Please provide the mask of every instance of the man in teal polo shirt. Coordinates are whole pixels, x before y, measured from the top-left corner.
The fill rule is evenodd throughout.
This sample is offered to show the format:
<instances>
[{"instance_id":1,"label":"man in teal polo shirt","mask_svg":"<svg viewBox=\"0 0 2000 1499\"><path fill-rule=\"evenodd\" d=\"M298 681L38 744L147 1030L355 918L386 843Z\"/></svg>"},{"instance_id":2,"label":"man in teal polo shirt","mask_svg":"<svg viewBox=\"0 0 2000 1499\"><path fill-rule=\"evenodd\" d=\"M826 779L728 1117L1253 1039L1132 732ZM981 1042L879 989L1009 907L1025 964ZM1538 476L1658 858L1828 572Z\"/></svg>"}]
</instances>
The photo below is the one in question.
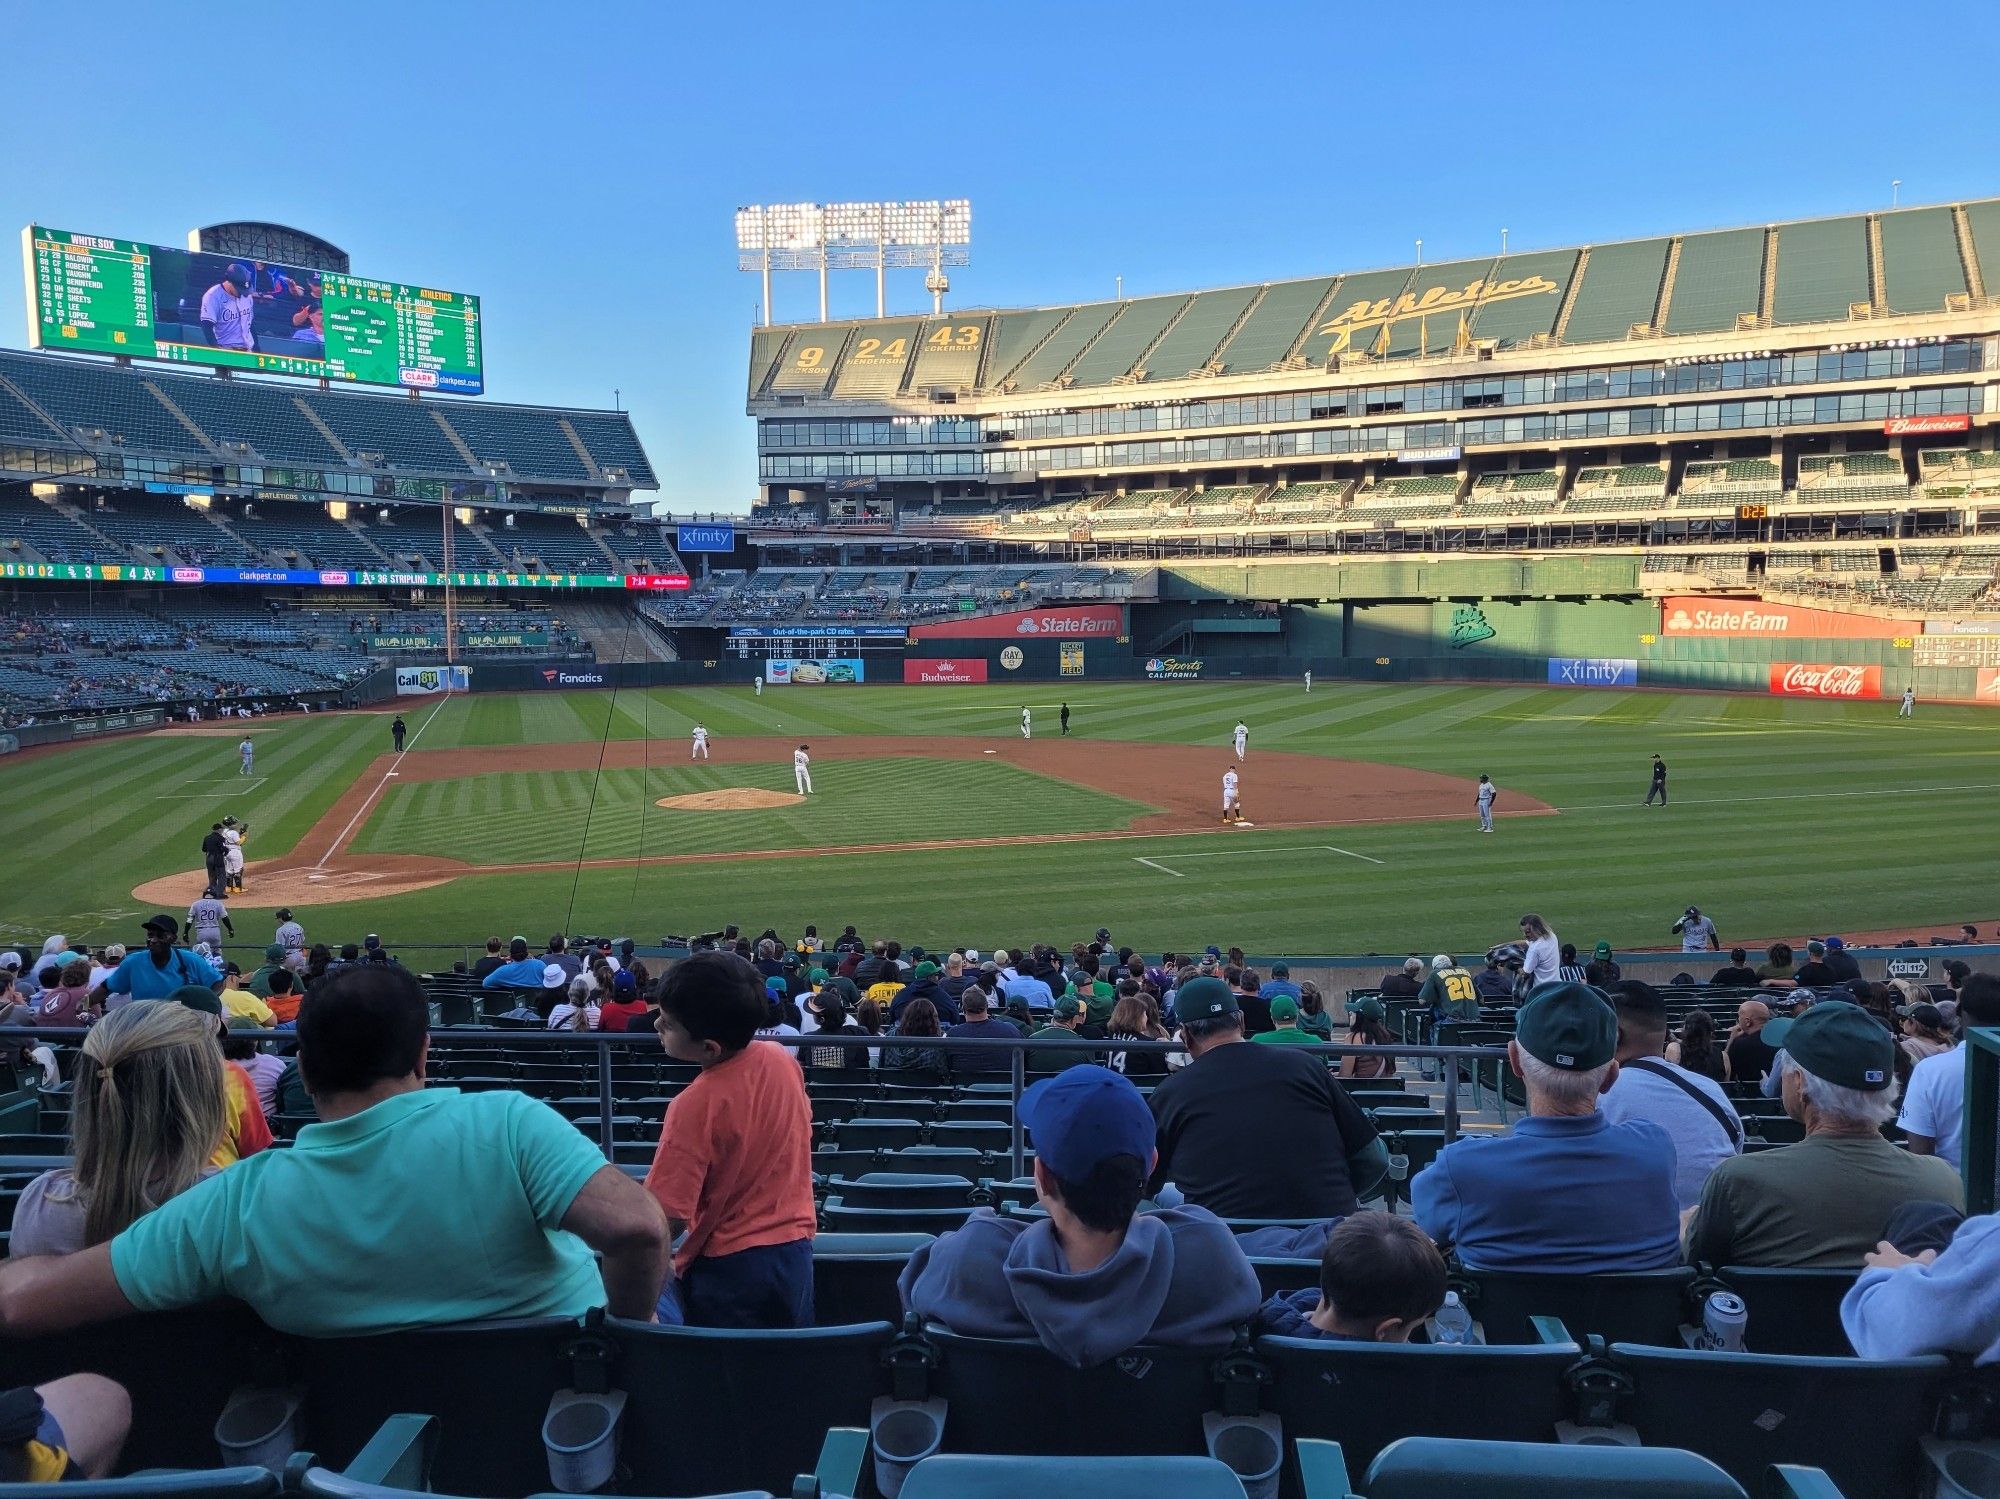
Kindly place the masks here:
<instances>
[{"instance_id":1,"label":"man in teal polo shirt","mask_svg":"<svg viewBox=\"0 0 2000 1499\"><path fill-rule=\"evenodd\" d=\"M579 1315L599 1305L621 1316L650 1320L668 1269L669 1238L660 1209L640 1185L607 1163L587 1138L545 1104L509 1090L468 1094L422 1086L428 1041L425 993L409 972L391 964L348 967L316 986L299 1019L300 1066L322 1122L303 1128L291 1150L261 1152L168 1201L109 1241L72 1255L13 1260L0 1267L0 1333L24 1337L228 1296L245 1301L273 1328L310 1336L362 1334L488 1318Z\"/></svg>"}]
</instances>

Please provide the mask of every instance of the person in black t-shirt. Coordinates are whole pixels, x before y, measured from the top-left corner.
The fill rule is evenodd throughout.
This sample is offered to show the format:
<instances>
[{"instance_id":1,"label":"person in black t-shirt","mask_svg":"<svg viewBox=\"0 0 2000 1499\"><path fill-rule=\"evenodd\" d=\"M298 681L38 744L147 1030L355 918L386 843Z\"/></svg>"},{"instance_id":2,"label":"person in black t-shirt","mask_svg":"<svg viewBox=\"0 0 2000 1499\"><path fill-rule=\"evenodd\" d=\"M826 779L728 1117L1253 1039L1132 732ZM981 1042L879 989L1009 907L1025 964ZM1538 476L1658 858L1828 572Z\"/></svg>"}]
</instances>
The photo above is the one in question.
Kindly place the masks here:
<instances>
[{"instance_id":1,"label":"person in black t-shirt","mask_svg":"<svg viewBox=\"0 0 2000 1499\"><path fill-rule=\"evenodd\" d=\"M1383 998L1414 998L1418 996L1425 973L1423 962L1414 955L1405 961L1400 972L1384 975L1377 989Z\"/></svg>"},{"instance_id":2,"label":"person in black t-shirt","mask_svg":"<svg viewBox=\"0 0 2000 1499\"><path fill-rule=\"evenodd\" d=\"M1763 1001L1749 1000L1739 1006L1737 1021L1731 1032L1724 1054L1725 1068L1729 1080L1740 1082L1758 1082L1769 1072L1775 1061L1776 1048L1763 1039L1762 1030L1772 1017L1771 1009Z\"/></svg>"},{"instance_id":3,"label":"person in black t-shirt","mask_svg":"<svg viewBox=\"0 0 2000 1499\"><path fill-rule=\"evenodd\" d=\"M1191 1202L1227 1218L1337 1218L1351 1213L1387 1172L1387 1155L1374 1127L1320 1059L1293 1048L1246 1044L1239 996L1218 978L1195 978L1180 987L1175 1005L1193 1061L1158 1084L1149 1100L1159 1129L1154 1191L1170 1181Z\"/></svg>"},{"instance_id":4,"label":"person in black t-shirt","mask_svg":"<svg viewBox=\"0 0 2000 1499\"><path fill-rule=\"evenodd\" d=\"M1833 971L1825 961L1826 951L1824 944L1818 940L1810 940L1807 945L1808 960L1796 969L1793 977L1799 987L1819 989L1832 987L1838 981Z\"/></svg>"},{"instance_id":5,"label":"person in black t-shirt","mask_svg":"<svg viewBox=\"0 0 2000 1499\"><path fill-rule=\"evenodd\" d=\"M1708 982L1714 986L1755 987L1759 981L1755 970L1747 965L1747 950L1741 947L1731 949L1731 963L1715 971Z\"/></svg>"}]
</instances>

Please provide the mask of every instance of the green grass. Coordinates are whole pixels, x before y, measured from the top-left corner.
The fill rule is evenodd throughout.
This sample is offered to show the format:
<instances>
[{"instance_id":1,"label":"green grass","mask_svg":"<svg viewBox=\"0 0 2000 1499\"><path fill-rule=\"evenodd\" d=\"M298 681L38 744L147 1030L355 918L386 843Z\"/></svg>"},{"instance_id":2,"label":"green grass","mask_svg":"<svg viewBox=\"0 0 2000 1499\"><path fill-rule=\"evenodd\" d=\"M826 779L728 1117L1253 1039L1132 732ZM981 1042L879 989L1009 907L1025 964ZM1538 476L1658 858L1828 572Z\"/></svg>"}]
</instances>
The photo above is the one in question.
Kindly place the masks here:
<instances>
[{"instance_id":1,"label":"green grass","mask_svg":"<svg viewBox=\"0 0 2000 1499\"><path fill-rule=\"evenodd\" d=\"M305 913L310 932L335 939L373 929L404 944L583 927L648 938L722 924L856 924L931 944L952 937L985 946L1070 938L1107 923L1119 939L1152 949L1231 941L1272 953L1474 949L1511 936L1521 911L1540 910L1568 940L1661 946L1679 909L1697 901L1730 939L1995 919L2000 902L1991 885L2000 815L2000 720L1979 709L1924 707L1915 722L1897 723L1893 703L1827 704L1747 696L1414 685L1150 684L1073 683L968 688L726 689L475 697L409 711L415 748L657 737L659 787L784 784L785 766L685 767L686 732L698 715L715 735L1015 734L1024 697L1048 733L1065 690L1083 738L1222 744L1238 715L1253 727L1252 753L1272 749L1410 765L1499 783L1564 810L1561 817L1509 820L1483 838L1470 821L1342 827L1319 835L1266 831L787 859L479 876L386 902L352 902ZM238 790L232 740L136 737L0 765L9 849L0 862L0 936L135 937L131 888L145 878L197 867L200 833L226 809L254 824L253 858L284 851L388 743L384 719L297 720L258 731L260 786ZM368 846L514 859L716 848L789 841L788 813L736 814L674 833L636 770L605 773L585 832L590 775L505 775L397 788L363 830ZM1119 825L1130 814L1112 799L1051 783L982 763L824 762L826 792L813 803L806 846ZM1672 765L1673 806L1642 810L1647 756L1657 749Z\"/></svg>"}]
</instances>

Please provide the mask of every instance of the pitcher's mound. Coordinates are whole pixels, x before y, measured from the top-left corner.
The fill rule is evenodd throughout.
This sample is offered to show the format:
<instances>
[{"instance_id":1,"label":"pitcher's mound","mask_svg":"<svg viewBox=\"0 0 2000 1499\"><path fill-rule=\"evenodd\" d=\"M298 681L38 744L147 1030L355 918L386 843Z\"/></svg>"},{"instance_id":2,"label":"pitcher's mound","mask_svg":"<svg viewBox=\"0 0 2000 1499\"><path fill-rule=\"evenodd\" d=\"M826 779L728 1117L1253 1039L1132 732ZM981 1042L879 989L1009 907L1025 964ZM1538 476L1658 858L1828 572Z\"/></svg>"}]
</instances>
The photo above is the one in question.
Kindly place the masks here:
<instances>
[{"instance_id":1,"label":"pitcher's mound","mask_svg":"<svg viewBox=\"0 0 2000 1499\"><path fill-rule=\"evenodd\" d=\"M724 788L707 791L664 797L657 800L656 805L667 809L700 811L755 810L788 806L802 802L804 796L759 788Z\"/></svg>"}]
</instances>

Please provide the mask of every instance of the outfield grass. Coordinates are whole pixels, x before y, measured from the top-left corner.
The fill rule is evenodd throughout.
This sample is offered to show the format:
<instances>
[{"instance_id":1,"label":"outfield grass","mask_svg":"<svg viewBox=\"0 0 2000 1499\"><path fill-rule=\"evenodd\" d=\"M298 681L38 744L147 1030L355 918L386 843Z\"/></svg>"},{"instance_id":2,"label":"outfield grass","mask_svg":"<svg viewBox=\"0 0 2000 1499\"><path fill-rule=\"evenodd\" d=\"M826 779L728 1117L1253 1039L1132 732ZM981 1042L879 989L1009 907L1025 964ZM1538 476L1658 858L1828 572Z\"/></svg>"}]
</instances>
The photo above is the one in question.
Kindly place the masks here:
<instances>
[{"instance_id":1,"label":"outfield grass","mask_svg":"<svg viewBox=\"0 0 2000 1499\"><path fill-rule=\"evenodd\" d=\"M1818 703L1746 696L1413 685L1145 684L1066 684L1077 735L1110 740L1222 743L1240 715L1260 747L1394 763L1499 783L1560 808L1562 816L1502 821L1491 838L1462 821L1079 842L597 870L479 875L386 902L352 902L305 913L315 938L380 931L391 944L585 928L649 938L733 921L791 929L807 921L988 945L1071 938L1106 923L1119 939L1152 949L1218 941L1293 953L1475 949L1510 936L1522 910L1540 910L1568 941L1660 946L1681 907L1701 903L1728 939L1994 919L2000 721L1980 709L1923 707L1914 722L1897 722L1893 703ZM654 796L708 784L783 785L784 766L674 767L696 715L716 735L1015 734L1024 695L1042 732L1054 732L1059 686L975 688L727 689L476 697L408 710L415 754L456 746L659 738L661 791L641 772L605 772L590 810L591 775L489 777L399 788L363 829L364 846L507 859L651 851L665 824L631 815ZM258 727L258 785L236 783L233 740L144 736L0 764L11 848L0 870L0 936L136 937L134 884L197 865L200 834L226 810L253 823L253 858L284 851L388 744L385 718L356 716ZM1001 832L1123 823L1116 800L1035 778L979 782L976 812L957 773L1006 770L976 762L924 762L935 793L902 792L844 764L859 802L813 806L805 846ZM1643 810L1647 757L1657 749L1672 766L1673 806ZM682 846L725 849L742 814L726 814ZM1054 797L1088 798L1053 813ZM262 937L263 915L239 926Z\"/></svg>"}]
</instances>

